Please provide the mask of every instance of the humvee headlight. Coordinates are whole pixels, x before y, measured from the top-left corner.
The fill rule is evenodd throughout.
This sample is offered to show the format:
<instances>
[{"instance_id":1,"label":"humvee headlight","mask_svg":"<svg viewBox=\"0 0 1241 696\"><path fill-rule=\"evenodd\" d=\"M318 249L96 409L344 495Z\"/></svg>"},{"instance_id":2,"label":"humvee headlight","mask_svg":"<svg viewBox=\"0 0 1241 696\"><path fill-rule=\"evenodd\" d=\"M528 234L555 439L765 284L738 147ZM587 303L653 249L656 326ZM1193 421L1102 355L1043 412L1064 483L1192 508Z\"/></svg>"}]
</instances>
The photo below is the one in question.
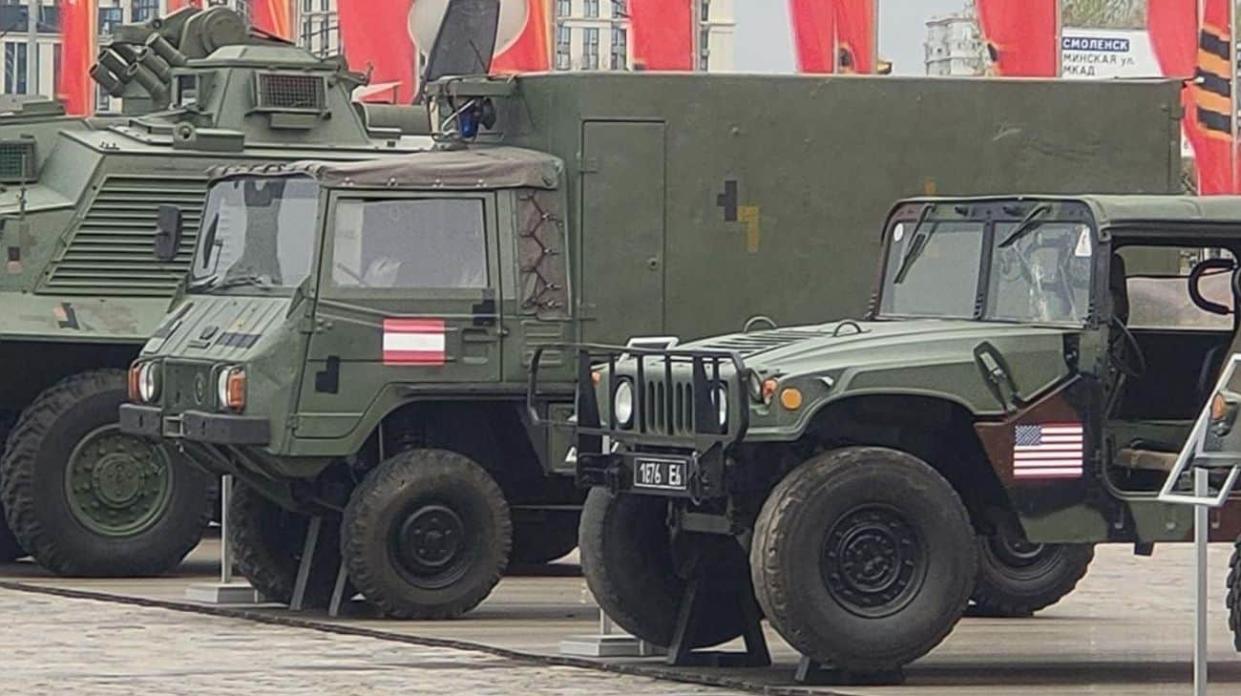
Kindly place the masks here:
<instances>
[{"instance_id":1,"label":"humvee headlight","mask_svg":"<svg viewBox=\"0 0 1241 696\"><path fill-rule=\"evenodd\" d=\"M762 403L763 401L764 387L762 378L755 370L749 370L747 377L747 390L750 398L755 402Z\"/></svg>"},{"instance_id":2,"label":"humvee headlight","mask_svg":"<svg viewBox=\"0 0 1241 696\"><path fill-rule=\"evenodd\" d=\"M144 403L152 403L158 399L160 383L159 378L159 369L157 363L153 361L142 362L137 366L136 385L138 400Z\"/></svg>"},{"instance_id":3,"label":"humvee headlight","mask_svg":"<svg viewBox=\"0 0 1241 696\"><path fill-rule=\"evenodd\" d=\"M246 398L246 377L244 369L239 367L229 367L220 371L217 377L217 404L221 410L227 410L240 411L244 409Z\"/></svg>"},{"instance_id":4,"label":"humvee headlight","mask_svg":"<svg viewBox=\"0 0 1241 696\"><path fill-rule=\"evenodd\" d=\"M618 425L628 428L632 425L634 413L634 395L632 381L623 378L618 384L613 396L613 414Z\"/></svg>"},{"instance_id":5,"label":"humvee headlight","mask_svg":"<svg viewBox=\"0 0 1241 696\"><path fill-rule=\"evenodd\" d=\"M714 399L717 413L718 423L721 428L727 427L728 422L729 409L728 400L728 388L724 385L718 385L714 391Z\"/></svg>"}]
</instances>

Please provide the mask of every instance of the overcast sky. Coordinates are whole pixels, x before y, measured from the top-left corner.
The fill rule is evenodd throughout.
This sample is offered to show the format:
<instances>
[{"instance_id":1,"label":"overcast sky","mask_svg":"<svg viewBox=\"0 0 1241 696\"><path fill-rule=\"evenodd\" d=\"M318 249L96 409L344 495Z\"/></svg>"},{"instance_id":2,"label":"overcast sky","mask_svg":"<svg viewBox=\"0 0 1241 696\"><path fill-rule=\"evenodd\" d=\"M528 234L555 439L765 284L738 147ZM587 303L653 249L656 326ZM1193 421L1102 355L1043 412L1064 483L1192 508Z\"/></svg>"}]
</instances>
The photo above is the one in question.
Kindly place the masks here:
<instances>
[{"instance_id":1,"label":"overcast sky","mask_svg":"<svg viewBox=\"0 0 1241 696\"><path fill-rule=\"evenodd\" d=\"M792 72L796 68L786 0L734 0L736 24L736 70L744 72ZM895 74L924 75L923 52L926 19L961 11L967 0L877 0L879 4L879 53L881 58L893 62Z\"/></svg>"}]
</instances>

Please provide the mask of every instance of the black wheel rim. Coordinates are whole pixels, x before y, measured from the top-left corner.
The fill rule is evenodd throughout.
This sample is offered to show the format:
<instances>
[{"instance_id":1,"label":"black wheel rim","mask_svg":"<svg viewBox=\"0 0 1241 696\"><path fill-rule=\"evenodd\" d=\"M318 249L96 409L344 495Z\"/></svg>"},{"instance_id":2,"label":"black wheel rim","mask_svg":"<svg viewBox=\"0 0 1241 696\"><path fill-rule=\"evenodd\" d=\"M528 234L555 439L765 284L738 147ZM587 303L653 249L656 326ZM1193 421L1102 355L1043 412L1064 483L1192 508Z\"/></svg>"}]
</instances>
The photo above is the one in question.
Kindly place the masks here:
<instances>
[{"instance_id":1,"label":"black wheel rim","mask_svg":"<svg viewBox=\"0 0 1241 696\"><path fill-rule=\"evenodd\" d=\"M423 589L441 589L458 581L468 571L471 555L471 544L467 525L456 509L442 502L415 505L394 525L391 538L391 549L399 570L408 582Z\"/></svg>"},{"instance_id":2,"label":"black wheel rim","mask_svg":"<svg viewBox=\"0 0 1241 696\"><path fill-rule=\"evenodd\" d=\"M820 558L820 570L823 581L833 599L852 614L868 618L878 618L899 612L912 601L925 580L927 559L920 533L897 509L884 505L867 505L856 508L838 519L830 528L825 536Z\"/></svg>"},{"instance_id":3,"label":"black wheel rim","mask_svg":"<svg viewBox=\"0 0 1241 696\"><path fill-rule=\"evenodd\" d=\"M1062 547L1030 542L1003 532L989 536L987 543L989 550L1003 565L1013 568L1028 568L1047 563L1058 555Z\"/></svg>"}]
</instances>

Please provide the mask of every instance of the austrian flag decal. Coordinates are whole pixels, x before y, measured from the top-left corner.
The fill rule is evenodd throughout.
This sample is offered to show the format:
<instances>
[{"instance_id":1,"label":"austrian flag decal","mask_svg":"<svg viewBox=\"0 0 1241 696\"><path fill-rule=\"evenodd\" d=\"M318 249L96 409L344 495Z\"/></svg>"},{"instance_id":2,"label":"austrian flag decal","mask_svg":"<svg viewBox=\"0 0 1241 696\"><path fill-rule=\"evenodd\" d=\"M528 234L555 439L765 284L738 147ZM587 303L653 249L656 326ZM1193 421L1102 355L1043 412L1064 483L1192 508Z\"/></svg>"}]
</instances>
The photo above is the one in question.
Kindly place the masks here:
<instances>
[{"instance_id":1,"label":"austrian flag decal","mask_svg":"<svg viewBox=\"0 0 1241 696\"><path fill-rule=\"evenodd\" d=\"M383 361L385 365L442 366L446 361L446 332L445 321L438 319L385 319L383 323Z\"/></svg>"}]
</instances>

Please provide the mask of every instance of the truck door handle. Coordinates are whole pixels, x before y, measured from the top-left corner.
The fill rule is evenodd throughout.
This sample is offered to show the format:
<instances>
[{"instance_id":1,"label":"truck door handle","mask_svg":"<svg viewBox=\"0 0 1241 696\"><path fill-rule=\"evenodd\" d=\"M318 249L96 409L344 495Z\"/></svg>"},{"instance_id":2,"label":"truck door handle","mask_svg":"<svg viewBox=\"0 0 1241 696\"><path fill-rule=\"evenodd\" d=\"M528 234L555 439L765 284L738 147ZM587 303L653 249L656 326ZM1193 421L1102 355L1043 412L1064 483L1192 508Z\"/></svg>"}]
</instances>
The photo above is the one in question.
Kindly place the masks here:
<instances>
[{"instance_id":1,"label":"truck door handle","mask_svg":"<svg viewBox=\"0 0 1241 696\"><path fill-rule=\"evenodd\" d=\"M993 345L988 342L982 342L974 350L974 357L986 384L989 390L1007 414L1013 413L1025 404L1005 359Z\"/></svg>"}]
</instances>

